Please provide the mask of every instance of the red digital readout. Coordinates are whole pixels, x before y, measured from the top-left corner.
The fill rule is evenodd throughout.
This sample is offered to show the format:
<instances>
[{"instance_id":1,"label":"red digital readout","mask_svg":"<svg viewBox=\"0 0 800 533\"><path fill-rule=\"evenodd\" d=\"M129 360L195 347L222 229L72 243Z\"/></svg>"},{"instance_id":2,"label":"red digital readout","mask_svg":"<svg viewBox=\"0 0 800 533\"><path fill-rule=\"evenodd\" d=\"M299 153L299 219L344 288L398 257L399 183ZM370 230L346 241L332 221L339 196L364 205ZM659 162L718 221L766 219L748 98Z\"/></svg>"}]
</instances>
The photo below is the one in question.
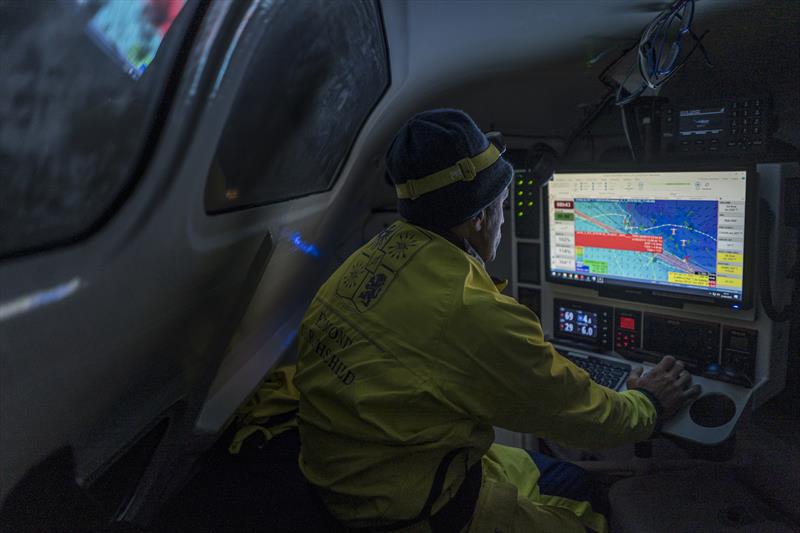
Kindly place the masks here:
<instances>
[{"instance_id":1,"label":"red digital readout","mask_svg":"<svg viewBox=\"0 0 800 533\"><path fill-rule=\"evenodd\" d=\"M626 317L622 316L624 317L620 317L619 324L620 328L628 330L635 330L635 322L634 318L630 317Z\"/></svg>"},{"instance_id":2,"label":"red digital readout","mask_svg":"<svg viewBox=\"0 0 800 533\"><path fill-rule=\"evenodd\" d=\"M573 209L574 207L574 201L556 200L555 203L555 208L560 209Z\"/></svg>"}]
</instances>

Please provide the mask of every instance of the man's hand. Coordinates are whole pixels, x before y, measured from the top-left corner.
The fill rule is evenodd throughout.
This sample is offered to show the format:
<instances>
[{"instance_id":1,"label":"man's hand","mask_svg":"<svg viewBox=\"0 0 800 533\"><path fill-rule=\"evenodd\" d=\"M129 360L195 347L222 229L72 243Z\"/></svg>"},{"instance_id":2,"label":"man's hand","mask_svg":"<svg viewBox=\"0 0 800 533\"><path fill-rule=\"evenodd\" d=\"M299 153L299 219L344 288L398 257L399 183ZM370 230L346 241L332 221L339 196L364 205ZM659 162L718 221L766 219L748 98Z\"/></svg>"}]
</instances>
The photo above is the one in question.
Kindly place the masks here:
<instances>
[{"instance_id":1,"label":"man's hand","mask_svg":"<svg viewBox=\"0 0 800 533\"><path fill-rule=\"evenodd\" d=\"M639 367L632 370L627 381L628 389L638 388L645 389L658 399L661 404L663 420L671 418L680 408L697 398L700 394L701 390L699 385L691 385L692 379L691 374L684 369L683 363L670 356L666 356L653 368L643 375L643 368Z\"/></svg>"}]
</instances>

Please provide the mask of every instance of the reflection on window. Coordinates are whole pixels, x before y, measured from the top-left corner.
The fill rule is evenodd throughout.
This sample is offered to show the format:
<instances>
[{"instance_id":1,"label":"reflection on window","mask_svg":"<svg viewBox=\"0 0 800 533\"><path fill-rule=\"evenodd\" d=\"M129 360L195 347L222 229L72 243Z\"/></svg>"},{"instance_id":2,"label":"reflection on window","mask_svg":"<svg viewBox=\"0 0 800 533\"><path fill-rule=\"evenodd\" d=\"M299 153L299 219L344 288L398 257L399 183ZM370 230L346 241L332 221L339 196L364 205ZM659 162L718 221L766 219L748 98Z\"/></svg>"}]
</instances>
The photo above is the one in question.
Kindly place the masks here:
<instances>
[{"instance_id":1,"label":"reflection on window","mask_svg":"<svg viewBox=\"0 0 800 533\"><path fill-rule=\"evenodd\" d=\"M107 1L0 1L0 180L0 257L69 242L88 232L107 213L133 178L133 171L164 88L166 77L189 17L181 2L135 0Z\"/></svg>"},{"instance_id":2,"label":"reflection on window","mask_svg":"<svg viewBox=\"0 0 800 533\"><path fill-rule=\"evenodd\" d=\"M185 0L106 0L99 8L88 24L89 31L101 47L122 64L125 69L134 79L138 79L153 60L166 33L185 4ZM79 0L77 5L84 5L88 2Z\"/></svg>"},{"instance_id":3,"label":"reflection on window","mask_svg":"<svg viewBox=\"0 0 800 533\"><path fill-rule=\"evenodd\" d=\"M247 27L251 35L242 39L258 42L237 93L207 179L206 210L213 213L272 203L330 189L364 121L388 85L388 67L380 16L376 2L357 0L276 0L263 3Z\"/></svg>"}]
</instances>

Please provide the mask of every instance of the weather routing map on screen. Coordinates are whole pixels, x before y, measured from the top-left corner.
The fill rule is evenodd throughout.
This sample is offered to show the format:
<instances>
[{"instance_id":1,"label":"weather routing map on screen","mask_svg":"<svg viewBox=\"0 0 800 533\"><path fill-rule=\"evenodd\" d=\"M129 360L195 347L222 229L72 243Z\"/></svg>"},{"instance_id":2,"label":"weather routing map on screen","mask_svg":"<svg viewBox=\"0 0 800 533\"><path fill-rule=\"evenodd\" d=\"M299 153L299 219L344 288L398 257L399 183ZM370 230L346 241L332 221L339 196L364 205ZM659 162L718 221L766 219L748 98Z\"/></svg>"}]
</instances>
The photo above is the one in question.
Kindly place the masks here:
<instances>
[{"instance_id":1,"label":"weather routing map on screen","mask_svg":"<svg viewBox=\"0 0 800 533\"><path fill-rule=\"evenodd\" d=\"M743 300L746 171L556 173L548 186L549 268L550 279L604 284L662 285L664 289L703 294L731 301Z\"/></svg>"}]
</instances>

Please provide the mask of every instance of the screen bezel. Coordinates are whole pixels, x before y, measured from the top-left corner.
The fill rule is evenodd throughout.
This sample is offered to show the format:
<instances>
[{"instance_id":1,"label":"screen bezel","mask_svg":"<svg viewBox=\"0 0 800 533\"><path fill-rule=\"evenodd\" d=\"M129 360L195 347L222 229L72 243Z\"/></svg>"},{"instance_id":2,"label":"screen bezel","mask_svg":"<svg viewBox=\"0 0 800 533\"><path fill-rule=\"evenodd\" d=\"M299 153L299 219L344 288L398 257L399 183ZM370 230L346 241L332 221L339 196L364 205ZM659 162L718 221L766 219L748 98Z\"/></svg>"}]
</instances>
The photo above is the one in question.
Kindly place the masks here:
<instances>
[{"instance_id":1,"label":"screen bezel","mask_svg":"<svg viewBox=\"0 0 800 533\"><path fill-rule=\"evenodd\" d=\"M627 167L620 165L584 165L559 168L556 174L581 173L594 173L680 172L703 171L742 171L746 172L744 253L742 299L737 301L712 296L699 291L695 293L662 285L654 287L648 284L615 280L602 283L564 279L552 275L550 248L550 225L549 184L543 187L542 196L543 239L545 258L544 264L545 268L544 277L548 283L571 286L598 291L604 296L627 300L640 301L671 307L687 303L718 306L736 310L746 310L752 308L753 304L755 233L757 222L758 176L754 165L750 163L732 163L709 165L696 164L678 165L642 165L634 167Z\"/></svg>"}]
</instances>

